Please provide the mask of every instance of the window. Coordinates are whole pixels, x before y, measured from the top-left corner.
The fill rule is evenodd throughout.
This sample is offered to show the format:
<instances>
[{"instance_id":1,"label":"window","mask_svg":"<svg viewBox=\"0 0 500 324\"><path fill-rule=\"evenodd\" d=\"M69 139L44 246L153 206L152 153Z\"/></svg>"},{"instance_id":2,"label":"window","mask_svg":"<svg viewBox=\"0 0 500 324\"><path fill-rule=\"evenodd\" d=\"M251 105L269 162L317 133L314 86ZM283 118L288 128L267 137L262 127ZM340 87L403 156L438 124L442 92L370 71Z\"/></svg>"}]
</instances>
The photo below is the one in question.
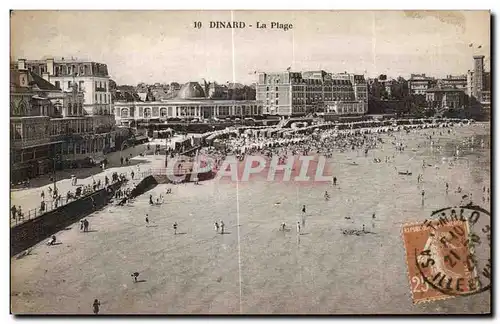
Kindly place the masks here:
<instances>
[{"instance_id":1,"label":"window","mask_svg":"<svg viewBox=\"0 0 500 324\"><path fill-rule=\"evenodd\" d=\"M98 91L98 83L99 82L95 81L95 90ZM96 98L96 100L97 100L97 99Z\"/></svg>"},{"instance_id":2,"label":"window","mask_svg":"<svg viewBox=\"0 0 500 324\"><path fill-rule=\"evenodd\" d=\"M275 102L276 105L278 105L278 99L276 99Z\"/></svg>"},{"instance_id":3,"label":"window","mask_svg":"<svg viewBox=\"0 0 500 324\"><path fill-rule=\"evenodd\" d=\"M151 118L151 108L145 108L144 111L144 118Z\"/></svg>"},{"instance_id":4,"label":"window","mask_svg":"<svg viewBox=\"0 0 500 324\"><path fill-rule=\"evenodd\" d=\"M98 97L96 93L95 95L95 102L99 101L98 100Z\"/></svg>"},{"instance_id":5,"label":"window","mask_svg":"<svg viewBox=\"0 0 500 324\"><path fill-rule=\"evenodd\" d=\"M160 116L162 117L166 117L167 115L167 109L165 108L161 108L160 111Z\"/></svg>"},{"instance_id":6,"label":"window","mask_svg":"<svg viewBox=\"0 0 500 324\"><path fill-rule=\"evenodd\" d=\"M60 81L55 81L55 86L60 89L61 89L60 86Z\"/></svg>"},{"instance_id":7,"label":"window","mask_svg":"<svg viewBox=\"0 0 500 324\"><path fill-rule=\"evenodd\" d=\"M269 86L267 86L266 89L266 91L269 91Z\"/></svg>"},{"instance_id":8,"label":"window","mask_svg":"<svg viewBox=\"0 0 500 324\"><path fill-rule=\"evenodd\" d=\"M79 90L82 91L83 91L84 87L84 81L79 81Z\"/></svg>"},{"instance_id":9,"label":"window","mask_svg":"<svg viewBox=\"0 0 500 324\"><path fill-rule=\"evenodd\" d=\"M67 84L68 89L71 89L71 81L68 81Z\"/></svg>"},{"instance_id":10,"label":"window","mask_svg":"<svg viewBox=\"0 0 500 324\"><path fill-rule=\"evenodd\" d=\"M278 91L278 87L277 88L276 86L275 91Z\"/></svg>"},{"instance_id":11,"label":"window","mask_svg":"<svg viewBox=\"0 0 500 324\"><path fill-rule=\"evenodd\" d=\"M276 92L275 97L278 98L279 96L278 92L277 94Z\"/></svg>"}]
</instances>

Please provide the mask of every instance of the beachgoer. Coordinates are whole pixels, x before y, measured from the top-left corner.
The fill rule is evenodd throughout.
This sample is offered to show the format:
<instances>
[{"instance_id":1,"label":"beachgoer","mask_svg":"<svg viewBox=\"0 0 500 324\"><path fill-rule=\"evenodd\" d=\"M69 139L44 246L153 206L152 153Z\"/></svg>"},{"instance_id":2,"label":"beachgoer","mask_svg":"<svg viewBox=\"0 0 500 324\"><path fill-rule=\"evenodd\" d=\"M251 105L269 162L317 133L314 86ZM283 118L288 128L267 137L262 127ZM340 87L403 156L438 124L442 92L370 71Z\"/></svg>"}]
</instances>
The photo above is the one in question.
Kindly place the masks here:
<instances>
[{"instance_id":1,"label":"beachgoer","mask_svg":"<svg viewBox=\"0 0 500 324\"><path fill-rule=\"evenodd\" d=\"M16 219L16 217L17 209L15 205L14 204L11 208L12 218L15 219Z\"/></svg>"},{"instance_id":2,"label":"beachgoer","mask_svg":"<svg viewBox=\"0 0 500 324\"><path fill-rule=\"evenodd\" d=\"M99 312L99 310L100 302L97 300L99 299L95 299L93 303L93 312L96 316Z\"/></svg>"},{"instance_id":3,"label":"beachgoer","mask_svg":"<svg viewBox=\"0 0 500 324\"><path fill-rule=\"evenodd\" d=\"M223 221L221 219L219 225L220 223L221 233L222 234L224 234L224 229L225 225Z\"/></svg>"},{"instance_id":4,"label":"beachgoer","mask_svg":"<svg viewBox=\"0 0 500 324\"><path fill-rule=\"evenodd\" d=\"M49 241L48 245L54 245L56 242L56 237L57 236L53 235L52 234L51 241Z\"/></svg>"}]
</instances>

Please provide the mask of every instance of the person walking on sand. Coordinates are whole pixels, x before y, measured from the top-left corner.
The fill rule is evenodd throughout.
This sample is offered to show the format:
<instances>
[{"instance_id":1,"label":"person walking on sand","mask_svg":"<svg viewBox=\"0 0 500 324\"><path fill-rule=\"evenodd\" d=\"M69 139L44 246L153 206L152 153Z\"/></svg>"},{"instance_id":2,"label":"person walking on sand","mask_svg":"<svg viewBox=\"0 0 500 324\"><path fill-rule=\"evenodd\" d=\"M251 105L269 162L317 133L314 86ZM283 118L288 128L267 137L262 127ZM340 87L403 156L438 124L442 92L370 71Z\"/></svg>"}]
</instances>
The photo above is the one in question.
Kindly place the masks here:
<instances>
[{"instance_id":1,"label":"person walking on sand","mask_svg":"<svg viewBox=\"0 0 500 324\"><path fill-rule=\"evenodd\" d=\"M297 227L297 234L300 235L301 231L301 227L300 222L297 222L296 229Z\"/></svg>"},{"instance_id":2,"label":"person walking on sand","mask_svg":"<svg viewBox=\"0 0 500 324\"><path fill-rule=\"evenodd\" d=\"M178 234L177 233L177 229L178 225L176 221L173 225L174 231L174 235Z\"/></svg>"},{"instance_id":3,"label":"person walking on sand","mask_svg":"<svg viewBox=\"0 0 500 324\"><path fill-rule=\"evenodd\" d=\"M224 234L224 229L225 225L223 221L221 219L220 222L221 234Z\"/></svg>"},{"instance_id":4,"label":"person walking on sand","mask_svg":"<svg viewBox=\"0 0 500 324\"><path fill-rule=\"evenodd\" d=\"M149 223L148 214L146 214L145 220L147 225L149 225Z\"/></svg>"},{"instance_id":5,"label":"person walking on sand","mask_svg":"<svg viewBox=\"0 0 500 324\"><path fill-rule=\"evenodd\" d=\"M422 206L424 205L424 201L425 197L424 199L425 195L425 191L423 189L421 193L422 201Z\"/></svg>"},{"instance_id":6,"label":"person walking on sand","mask_svg":"<svg viewBox=\"0 0 500 324\"><path fill-rule=\"evenodd\" d=\"M16 217L17 209L15 205L14 204L11 208L12 217L15 221Z\"/></svg>"},{"instance_id":7,"label":"person walking on sand","mask_svg":"<svg viewBox=\"0 0 500 324\"><path fill-rule=\"evenodd\" d=\"M448 195L449 185L446 181L446 190L445 188L446 195Z\"/></svg>"},{"instance_id":8,"label":"person walking on sand","mask_svg":"<svg viewBox=\"0 0 500 324\"><path fill-rule=\"evenodd\" d=\"M217 221L213 224L215 225L215 229L218 234L219 231L219 223L218 225Z\"/></svg>"},{"instance_id":9,"label":"person walking on sand","mask_svg":"<svg viewBox=\"0 0 500 324\"><path fill-rule=\"evenodd\" d=\"M98 299L95 299L93 303L93 312L96 316L97 314L98 316L99 310L100 303Z\"/></svg>"}]
</instances>

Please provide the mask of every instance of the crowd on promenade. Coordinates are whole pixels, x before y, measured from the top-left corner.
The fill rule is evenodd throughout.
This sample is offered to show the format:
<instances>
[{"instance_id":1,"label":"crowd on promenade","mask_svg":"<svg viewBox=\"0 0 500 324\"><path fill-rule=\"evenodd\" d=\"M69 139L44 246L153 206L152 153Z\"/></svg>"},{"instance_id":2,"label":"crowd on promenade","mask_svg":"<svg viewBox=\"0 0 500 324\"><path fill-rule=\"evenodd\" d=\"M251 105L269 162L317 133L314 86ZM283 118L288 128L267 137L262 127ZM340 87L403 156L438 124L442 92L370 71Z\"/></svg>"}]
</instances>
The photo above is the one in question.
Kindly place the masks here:
<instances>
[{"instance_id":1,"label":"crowd on promenade","mask_svg":"<svg viewBox=\"0 0 500 324\"><path fill-rule=\"evenodd\" d=\"M58 188L57 182L47 187L47 193L43 188L40 192L40 203L38 208L24 211L21 205L11 205L11 213L12 221L16 224L39 216L47 212L55 209L73 201L92 194L101 189L106 188L110 185L118 181L125 181L128 177L123 173L112 172L111 176L111 180L106 174L102 180L99 178L92 176L92 183L82 184L78 184L78 178L74 176L71 177L71 185L75 190L67 190L64 197Z\"/></svg>"}]
</instances>

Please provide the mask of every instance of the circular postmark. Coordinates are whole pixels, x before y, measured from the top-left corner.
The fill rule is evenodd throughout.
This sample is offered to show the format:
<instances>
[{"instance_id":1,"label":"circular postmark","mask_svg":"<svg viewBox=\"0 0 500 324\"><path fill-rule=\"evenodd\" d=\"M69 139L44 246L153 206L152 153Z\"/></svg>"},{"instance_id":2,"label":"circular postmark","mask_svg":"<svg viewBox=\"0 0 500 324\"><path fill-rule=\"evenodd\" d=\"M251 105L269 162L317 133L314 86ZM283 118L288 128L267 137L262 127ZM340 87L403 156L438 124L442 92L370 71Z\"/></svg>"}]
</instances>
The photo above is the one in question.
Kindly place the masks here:
<instances>
[{"instance_id":1,"label":"circular postmark","mask_svg":"<svg viewBox=\"0 0 500 324\"><path fill-rule=\"evenodd\" d=\"M426 243L420 250L415 249L416 266L423 279L429 286L446 295L453 296L468 296L486 291L491 288L491 222L490 213L480 206L468 205L459 207L448 207L434 211L429 218L424 221L423 226L426 230Z\"/></svg>"}]
</instances>

